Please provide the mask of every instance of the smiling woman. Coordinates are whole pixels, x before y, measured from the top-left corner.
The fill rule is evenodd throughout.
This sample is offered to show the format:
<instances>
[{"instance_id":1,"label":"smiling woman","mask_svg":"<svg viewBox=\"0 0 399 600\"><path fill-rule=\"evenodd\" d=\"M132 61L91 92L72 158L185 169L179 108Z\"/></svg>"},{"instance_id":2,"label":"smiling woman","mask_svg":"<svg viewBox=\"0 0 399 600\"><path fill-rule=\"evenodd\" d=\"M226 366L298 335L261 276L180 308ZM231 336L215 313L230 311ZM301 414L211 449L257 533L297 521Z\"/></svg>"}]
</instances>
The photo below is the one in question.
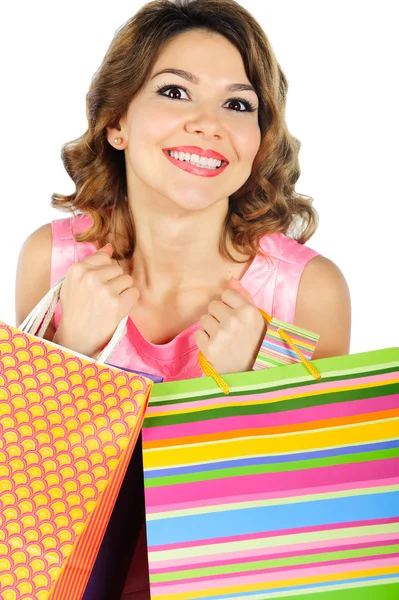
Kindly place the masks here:
<instances>
[{"instance_id":1,"label":"smiling woman","mask_svg":"<svg viewBox=\"0 0 399 600\"><path fill-rule=\"evenodd\" d=\"M199 348L217 371L225 373L251 370L267 329L257 307L278 318L321 335L314 358L348 354L350 335L350 296L344 276L334 262L305 245L317 228L318 218L311 199L294 191L300 172L298 157L300 143L288 130L285 117L288 83L263 30L249 12L233 0L156 0L147 4L118 30L87 93L87 130L77 139L65 144L61 153L65 167L77 188L71 195L53 194L52 206L73 213L72 217L54 220L31 234L21 249L17 276L16 311L19 324L58 279L65 276L60 303L45 336L84 355L93 356L107 343L122 318L129 315L126 334L111 358L114 365L164 377L167 382L201 376L197 353ZM137 507L138 521L121 524L122 540L104 540L114 548L108 555L103 546L84 599L119 599L144 513L142 504ZM144 531L142 527L122 598L149 598ZM122 490L120 502L138 501L137 483ZM131 468L142 474L141 465L133 460ZM101 579L101 592L93 587Z\"/></svg>"}]
</instances>

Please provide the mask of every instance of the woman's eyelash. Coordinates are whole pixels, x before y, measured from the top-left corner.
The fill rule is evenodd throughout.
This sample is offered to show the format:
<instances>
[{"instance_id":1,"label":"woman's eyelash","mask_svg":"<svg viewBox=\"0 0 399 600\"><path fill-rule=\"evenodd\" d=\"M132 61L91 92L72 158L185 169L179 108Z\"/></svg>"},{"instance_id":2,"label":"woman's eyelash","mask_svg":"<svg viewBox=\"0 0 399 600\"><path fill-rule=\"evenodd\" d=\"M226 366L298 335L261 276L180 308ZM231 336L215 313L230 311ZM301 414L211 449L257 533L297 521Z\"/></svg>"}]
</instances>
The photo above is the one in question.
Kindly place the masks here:
<instances>
[{"instance_id":1,"label":"woman's eyelash","mask_svg":"<svg viewBox=\"0 0 399 600\"><path fill-rule=\"evenodd\" d=\"M235 98L228 99L228 102L237 101L243 103L246 108L246 111L241 110L237 110L231 109L235 112L253 112L256 110L256 106L249 101L243 98ZM181 89L188 94L186 88L173 84L169 84L162 86L158 86L155 91L159 94L162 95L167 91L173 88ZM169 98L172 99L174 98Z\"/></svg>"}]
</instances>

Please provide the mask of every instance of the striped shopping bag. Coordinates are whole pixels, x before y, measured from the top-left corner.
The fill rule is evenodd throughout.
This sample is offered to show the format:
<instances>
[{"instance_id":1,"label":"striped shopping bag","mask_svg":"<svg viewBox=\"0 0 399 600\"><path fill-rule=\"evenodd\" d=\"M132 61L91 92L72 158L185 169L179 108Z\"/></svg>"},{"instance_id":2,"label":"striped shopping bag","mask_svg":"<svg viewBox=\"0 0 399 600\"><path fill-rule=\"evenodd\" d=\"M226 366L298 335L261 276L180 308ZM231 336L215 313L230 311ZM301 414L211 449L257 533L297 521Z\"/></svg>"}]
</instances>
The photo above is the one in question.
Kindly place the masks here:
<instances>
[{"instance_id":1,"label":"striped shopping bag","mask_svg":"<svg viewBox=\"0 0 399 600\"><path fill-rule=\"evenodd\" d=\"M252 372L211 377L154 384L143 427L143 449L147 537L152 600L189 600L193 599L270 600L276 598L320 600L388 600L399 599L399 347L312 361L313 375L300 363Z\"/></svg>"}]
</instances>

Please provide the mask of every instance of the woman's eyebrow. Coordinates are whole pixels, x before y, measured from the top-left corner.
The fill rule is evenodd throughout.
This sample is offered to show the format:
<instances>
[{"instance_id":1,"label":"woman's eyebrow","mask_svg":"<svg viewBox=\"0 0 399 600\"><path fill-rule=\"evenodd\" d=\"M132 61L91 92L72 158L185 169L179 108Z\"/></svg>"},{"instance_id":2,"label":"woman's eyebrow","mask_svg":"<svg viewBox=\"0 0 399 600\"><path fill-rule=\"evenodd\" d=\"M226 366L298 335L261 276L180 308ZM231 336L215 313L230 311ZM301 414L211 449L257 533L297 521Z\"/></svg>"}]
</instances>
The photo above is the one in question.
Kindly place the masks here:
<instances>
[{"instance_id":1,"label":"woman's eyebrow","mask_svg":"<svg viewBox=\"0 0 399 600\"><path fill-rule=\"evenodd\" d=\"M151 80L157 76L164 73L171 73L181 77L194 84L198 84L200 80L199 77L190 72L184 70L172 68L166 68L154 74L151 78ZM225 87L229 91L252 91L256 94L256 91L253 86L249 84L239 83L234 83Z\"/></svg>"}]
</instances>

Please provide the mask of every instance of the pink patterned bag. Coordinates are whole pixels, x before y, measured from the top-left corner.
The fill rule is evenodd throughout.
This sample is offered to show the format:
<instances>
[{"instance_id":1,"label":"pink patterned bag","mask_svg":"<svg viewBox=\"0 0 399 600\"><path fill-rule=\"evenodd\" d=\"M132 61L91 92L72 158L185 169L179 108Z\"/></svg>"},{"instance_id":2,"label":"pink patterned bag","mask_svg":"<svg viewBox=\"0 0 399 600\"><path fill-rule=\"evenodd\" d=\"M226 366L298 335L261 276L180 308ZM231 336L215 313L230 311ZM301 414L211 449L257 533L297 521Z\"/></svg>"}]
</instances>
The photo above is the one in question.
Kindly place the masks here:
<instances>
[{"instance_id":1,"label":"pink patterned bag","mask_svg":"<svg viewBox=\"0 0 399 600\"><path fill-rule=\"evenodd\" d=\"M6 600L78 600L82 597L116 499L140 431L152 385L151 379L104 364L124 333L126 318L122 320L109 344L95 360L39 338L45 331L55 309L63 278L48 293L17 330L0 321L0 596Z\"/></svg>"}]
</instances>

